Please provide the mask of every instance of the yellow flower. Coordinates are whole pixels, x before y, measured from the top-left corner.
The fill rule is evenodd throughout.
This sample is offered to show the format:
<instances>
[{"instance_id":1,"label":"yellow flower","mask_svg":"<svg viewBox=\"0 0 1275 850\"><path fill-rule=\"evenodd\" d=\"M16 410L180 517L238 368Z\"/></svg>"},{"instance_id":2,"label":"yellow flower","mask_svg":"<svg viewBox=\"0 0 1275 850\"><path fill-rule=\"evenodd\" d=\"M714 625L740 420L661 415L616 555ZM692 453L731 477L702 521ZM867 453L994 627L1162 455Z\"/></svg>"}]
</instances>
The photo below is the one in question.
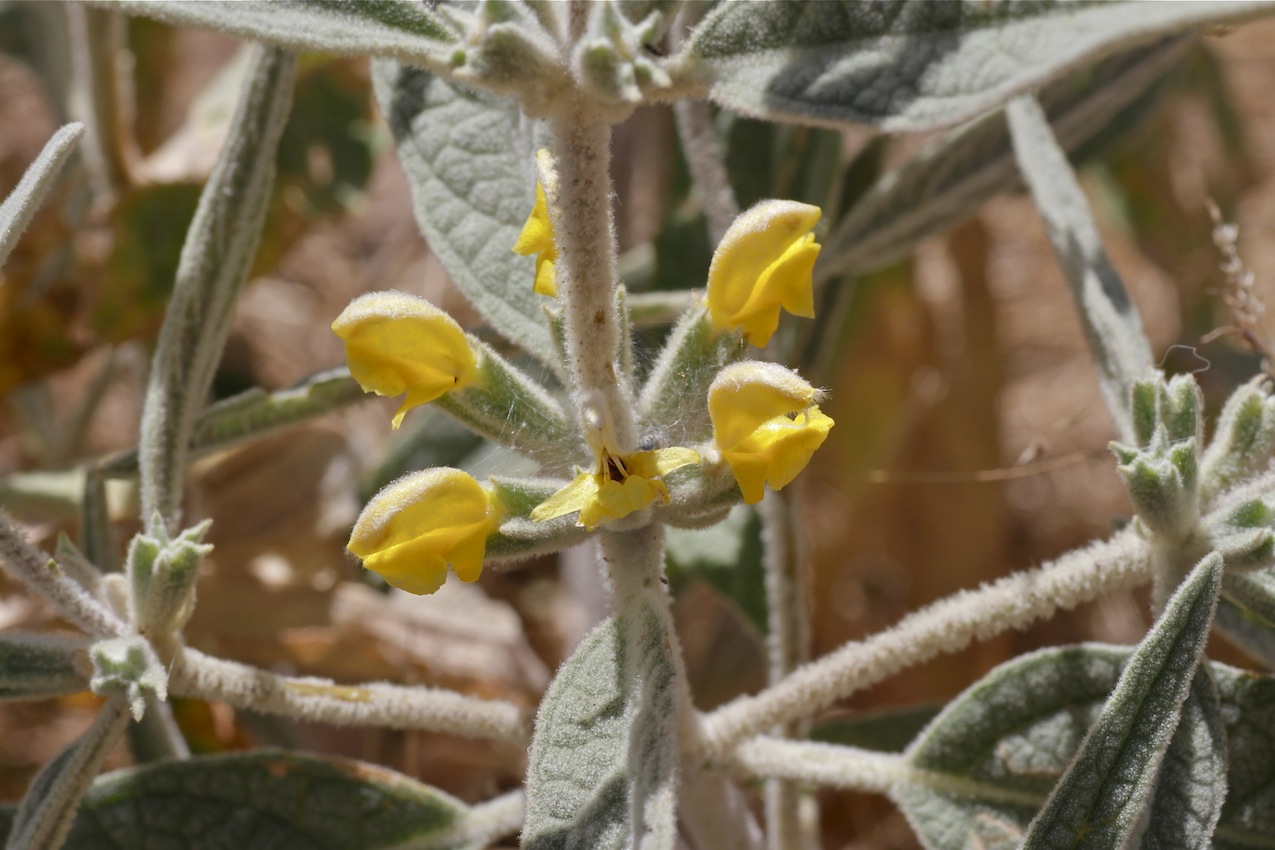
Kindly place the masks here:
<instances>
[{"instance_id":1,"label":"yellow flower","mask_svg":"<svg viewBox=\"0 0 1275 850\"><path fill-rule=\"evenodd\" d=\"M536 254L536 270L534 290L537 294L553 297L557 295L555 276L555 264L557 257L557 251L552 224L550 220L545 192L541 183L537 180L536 189L536 200L532 210L512 250L517 254L526 255Z\"/></svg>"},{"instance_id":2,"label":"yellow flower","mask_svg":"<svg viewBox=\"0 0 1275 850\"><path fill-rule=\"evenodd\" d=\"M765 484L779 490L793 480L805 467L813 454L822 444L834 423L815 403L819 395L817 390L793 372L777 364L748 361L727 366L709 387L708 406L714 429L714 441L723 458L730 466L747 504L755 504L763 498Z\"/></svg>"},{"instance_id":3,"label":"yellow flower","mask_svg":"<svg viewBox=\"0 0 1275 850\"><path fill-rule=\"evenodd\" d=\"M367 504L354 526L347 549L361 559L364 567L381 575L391 585L418 595L433 593L445 582L448 563L461 581L474 582L482 571L486 537L497 526L497 512L491 496L472 476L453 468L433 468L417 472L388 485Z\"/></svg>"},{"instance_id":4,"label":"yellow flower","mask_svg":"<svg viewBox=\"0 0 1275 850\"><path fill-rule=\"evenodd\" d=\"M344 341L350 372L365 391L384 396L407 395L392 420L393 428L398 428L408 410L473 382L478 374L476 356L459 325L449 316L422 298L404 293L391 291L366 294L352 301L332 325L333 332Z\"/></svg>"},{"instance_id":5,"label":"yellow flower","mask_svg":"<svg viewBox=\"0 0 1275 850\"><path fill-rule=\"evenodd\" d=\"M668 488L660 477L676 469L700 461L699 453L687 448L678 447L651 451L643 451L621 456L601 447L596 472L583 471L570 483L534 509L530 515L533 520L545 521L577 511L581 512L576 523L589 530L606 521L620 519L649 506L658 500L665 505L670 499Z\"/></svg>"},{"instance_id":6,"label":"yellow flower","mask_svg":"<svg viewBox=\"0 0 1275 850\"><path fill-rule=\"evenodd\" d=\"M713 324L720 330L742 329L747 339L758 347L766 346L778 325L780 307L797 316L813 318L812 269L820 249L811 230L820 219L821 211L818 207L791 201L769 200L761 202L736 218L718 246L711 264L707 288L707 299Z\"/></svg>"}]
</instances>

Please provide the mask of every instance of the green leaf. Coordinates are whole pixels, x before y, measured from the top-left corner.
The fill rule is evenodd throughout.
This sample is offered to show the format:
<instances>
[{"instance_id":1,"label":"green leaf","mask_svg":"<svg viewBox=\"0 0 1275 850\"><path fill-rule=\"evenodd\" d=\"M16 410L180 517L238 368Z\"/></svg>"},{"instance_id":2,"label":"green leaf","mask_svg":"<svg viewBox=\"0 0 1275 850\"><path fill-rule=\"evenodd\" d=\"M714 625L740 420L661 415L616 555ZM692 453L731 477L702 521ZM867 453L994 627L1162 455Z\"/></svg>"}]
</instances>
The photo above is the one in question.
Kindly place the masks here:
<instances>
[{"instance_id":1,"label":"green leaf","mask_svg":"<svg viewBox=\"0 0 1275 850\"><path fill-rule=\"evenodd\" d=\"M374 2L343 2L339 0L284 0L220 2L201 0L194 2L155 2L151 0L118 0L110 4L130 14L141 14L173 24L209 28L250 39L287 47L350 55L390 56L419 64L439 62L448 45L456 41L456 34L433 13L434 5L406 0L378 0Z\"/></svg>"},{"instance_id":2,"label":"green leaf","mask_svg":"<svg viewBox=\"0 0 1275 850\"><path fill-rule=\"evenodd\" d=\"M677 699L671 643L663 621L650 602L642 598L617 617L605 621L591 632L559 671L540 706L527 774L527 803L523 842L525 850L578 847L605 850L642 846L661 850L674 847L675 827L672 807L676 794L677 740Z\"/></svg>"},{"instance_id":3,"label":"green leaf","mask_svg":"<svg viewBox=\"0 0 1275 850\"><path fill-rule=\"evenodd\" d=\"M121 699L110 699L103 706L88 729L76 740L41 768L28 789L13 819L5 846L7 850L25 850L29 848L59 848L64 846L63 841L77 817L77 809L105 757L119 738L128 722L127 703Z\"/></svg>"},{"instance_id":4,"label":"green leaf","mask_svg":"<svg viewBox=\"0 0 1275 850\"><path fill-rule=\"evenodd\" d=\"M206 408L195 421L189 445L190 452L196 456L231 447L243 441L289 427L346 407L365 398L364 390L350 377L347 368L341 367L309 376L292 387L271 393L256 388L216 403ZM137 468L137 452L129 452L114 457L102 464L100 472L110 477L121 477L134 473Z\"/></svg>"},{"instance_id":5,"label":"green leaf","mask_svg":"<svg viewBox=\"0 0 1275 850\"><path fill-rule=\"evenodd\" d=\"M471 337L470 346L481 354L479 361L479 379L469 386L450 392L435 400L434 404L477 433L496 443L513 449L524 455L537 458L546 466L563 466L577 451L578 437L561 404L541 386L487 345Z\"/></svg>"},{"instance_id":6,"label":"green leaf","mask_svg":"<svg viewBox=\"0 0 1275 850\"><path fill-rule=\"evenodd\" d=\"M142 418L140 450L142 516L149 526L155 516L172 525L178 514L190 438L197 413L203 405L229 331L235 298L246 277L259 240L273 179L276 146L288 114L296 65L295 57L273 49L257 48L226 144L201 195L177 271L177 278L153 359Z\"/></svg>"},{"instance_id":7,"label":"green leaf","mask_svg":"<svg viewBox=\"0 0 1275 850\"><path fill-rule=\"evenodd\" d=\"M464 90L429 73L393 62L379 61L372 66L376 97L395 137L398 154L409 179L417 221L430 245L459 290L478 308L496 330L547 364L556 364L557 357L542 310L544 299L533 292L534 260L511 252L534 201L534 140L514 101Z\"/></svg>"},{"instance_id":8,"label":"green leaf","mask_svg":"<svg viewBox=\"0 0 1275 850\"><path fill-rule=\"evenodd\" d=\"M686 52L672 61L672 75L700 83L717 103L757 117L811 124L866 123L891 132L939 129L966 121L1067 72L1129 46L1208 23L1235 22L1267 13L1270 4L1221 0L1209 3L1059 2L1013 3L839 0L792 0L782 3L723 3L711 12L693 34Z\"/></svg>"},{"instance_id":9,"label":"green leaf","mask_svg":"<svg viewBox=\"0 0 1275 850\"><path fill-rule=\"evenodd\" d=\"M276 850L372 850L425 841L438 850L470 846L462 839L448 841L446 835L464 819L468 808L448 795L382 768L347 760L286 753L256 752L160 763L107 774L92 785L65 845L65 850L98 850L105 847L158 847L238 850L242 848L272 848Z\"/></svg>"},{"instance_id":10,"label":"green leaf","mask_svg":"<svg viewBox=\"0 0 1275 850\"><path fill-rule=\"evenodd\" d=\"M41 153L24 174L18 185L0 204L0 266L2 266L24 230L28 226L36 211L47 195L65 163L73 152L84 131L84 125L78 122L65 125L59 129L47 143Z\"/></svg>"},{"instance_id":11,"label":"green leaf","mask_svg":"<svg viewBox=\"0 0 1275 850\"><path fill-rule=\"evenodd\" d=\"M1042 218L1055 253L1069 283L1098 370L1100 386L1109 411L1124 442L1134 444L1130 394L1136 382L1146 377L1153 367L1149 343L1143 331L1139 315L1106 254L1086 200L1040 106L1030 97L1013 101L1007 111L1016 156Z\"/></svg>"},{"instance_id":12,"label":"green leaf","mask_svg":"<svg viewBox=\"0 0 1275 850\"><path fill-rule=\"evenodd\" d=\"M1219 742L1208 681L1193 683L1193 672L1206 636L1221 571L1221 559L1211 555L1182 586L1161 619L1132 655L1127 649L1094 645L1046 650L1017 659L998 668L950 704L908 750L907 757L916 774L893 795L927 847L945 850L978 843L995 848L1019 848L1023 830L1054 789L1034 842L1065 813L1088 818L1090 805L1107 806L1112 811L1097 816L1082 841L1075 825L1066 829L1065 846L1120 846L1112 834L1136 822L1140 805L1168 806L1170 801L1151 801L1152 790L1186 801L1196 814L1207 813L1221 799L1217 785L1193 783L1196 777L1179 775L1155 788L1156 770L1167 748L1169 764L1179 765L1194 748L1200 760L1199 776L1220 775L1215 743ZM1182 741L1171 741L1179 708L1189 689L1195 688Z\"/></svg>"},{"instance_id":13,"label":"green leaf","mask_svg":"<svg viewBox=\"0 0 1275 850\"><path fill-rule=\"evenodd\" d=\"M1237 850L1271 845L1271 836L1275 834L1275 741L1270 733L1275 726L1275 678L1238 670L1214 663L1211 668L1226 724L1226 735L1229 761L1228 778L1229 787L1213 843L1214 850Z\"/></svg>"},{"instance_id":14,"label":"green leaf","mask_svg":"<svg viewBox=\"0 0 1275 850\"><path fill-rule=\"evenodd\" d=\"M85 691L88 686L86 642L79 639L56 635L13 632L0 634L0 700L25 699L38 699Z\"/></svg>"},{"instance_id":15,"label":"green leaf","mask_svg":"<svg viewBox=\"0 0 1275 850\"><path fill-rule=\"evenodd\" d=\"M1207 667L1201 667L1195 674L1189 694L1182 707L1180 719L1165 755L1149 811L1141 846L1147 850L1185 850L1189 848L1208 850L1227 795L1227 739L1217 692Z\"/></svg>"},{"instance_id":16,"label":"green leaf","mask_svg":"<svg viewBox=\"0 0 1275 850\"><path fill-rule=\"evenodd\" d=\"M1256 617L1269 628L1275 628L1275 568L1269 568L1228 573L1223 580L1223 595Z\"/></svg>"},{"instance_id":17,"label":"green leaf","mask_svg":"<svg viewBox=\"0 0 1275 850\"><path fill-rule=\"evenodd\" d=\"M948 230L976 212L989 198L1020 185L1005 115L999 111L954 130L935 141L901 167L884 175L851 207L825 240L816 274L820 281L844 272L868 272L888 266L907 256L922 238ZM1047 86L1038 97L1063 149L1072 151L1086 144L1147 92L1195 40L1193 36L1179 36L1114 56L1090 69Z\"/></svg>"},{"instance_id":18,"label":"green leaf","mask_svg":"<svg viewBox=\"0 0 1275 850\"><path fill-rule=\"evenodd\" d=\"M1157 776L1176 728L1208 635L1222 574L1222 557L1214 553L1203 560L1181 584L1158 621L1131 656L1115 688L1043 810L1035 817L1021 846L1025 850L1062 847L1103 848L1127 846L1146 825L1147 811L1164 813L1166 806L1181 805L1180 798L1187 798L1203 823L1205 847L1217 817L1208 807L1220 805L1223 790L1207 787L1204 806L1195 785L1173 785L1176 768L1165 774L1159 792L1177 799L1155 802ZM1179 758L1209 734L1192 732L1189 740L1177 748ZM1207 713L1210 694L1199 699L1197 706ZM1189 765L1185 769L1187 779L1192 778Z\"/></svg>"}]
</instances>

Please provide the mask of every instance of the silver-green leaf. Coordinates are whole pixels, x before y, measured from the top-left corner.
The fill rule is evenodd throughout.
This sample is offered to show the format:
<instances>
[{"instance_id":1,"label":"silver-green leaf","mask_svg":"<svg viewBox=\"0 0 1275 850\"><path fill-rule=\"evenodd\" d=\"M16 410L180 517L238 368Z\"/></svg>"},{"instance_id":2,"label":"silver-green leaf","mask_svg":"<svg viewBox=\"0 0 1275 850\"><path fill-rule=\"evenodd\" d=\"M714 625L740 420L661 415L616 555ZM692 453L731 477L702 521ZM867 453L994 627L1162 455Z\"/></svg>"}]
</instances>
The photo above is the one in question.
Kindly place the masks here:
<instances>
[{"instance_id":1,"label":"silver-green leaf","mask_svg":"<svg viewBox=\"0 0 1275 850\"><path fill-rule=\"evenodd\" d=\"M348 55L388 56L420 64L435 64L445 60L447 47L457 40L457 33L432 11L435 4L400 0L378 0L374 2L344 2L340 0L239 0L232 2L201 0L194 2L140 0L118 0L109 4L131 14L141 14L174 24L208 28L279 46Z\"/></svg>"},{"instance_id":2,"label":"silver-green leaf","mask_svg":"<svg viewBox=\"0 0 1275 850\"><path fill-rule=\"evenodd\" d=\"M89 671L86 641L68 636L13 632L7 632L0 636L0 700L37 699L74 693L87 689Z\"/></svg>"},{"instance_id":3,"label":"silver-green leaf","mask_svg":"<svg viewBox=\"0 0 1275 850\"><path fill-rule=\"evenodd\" d=\"M844 272L869 272L897 262L911 252L921 239L954 227L997 194L1011 190L1020 183L1004 112L998 111L951 131L933 142L897 170L887 173L855 203L825 240L815 274L819 281ZM1040 93L1039 99L1064 149L1073 150L1088 142L1128 106L1146 93L1195 41L1191 35L1173 37L1114 56L1075 77L1056 81Z\"/></svg>"},{"instance_id":4,"label":"silver-green leaf","mask_svg":"<svg viewBox=\"0 0 1275 850\"><path fill-rule=\"evenodd\" d=\"M189 444L191 455L196 456L226 449L246 440L299 424L350 405L366 398L362 389L350 376L347 368L341 367L312 375L292 387L273 392L255 388L208 406L195 420ZM119 477L133 474L137 468L137 452L127 452L105 461L96 472L109 477Z\"/></svg>"},{"instance_id":5,"label":"silver-green leaf","mask_svg":"<svg viewBox=\"0 0 1275 850\"><path fill-rule=\"evenodd\" d=\"M701 85L720 104L749 115L808 124L870 124L889 132L930 130L953 126L993 109L1017 95L1121 49L1204 24L1231 23L1269 13L1270 3L1235 0L1169 3L1114 2L931 2L927 0L792 0L780 3L721 3L692 34L688 50L671 63L673 76Z\"/></svg>"},{"instance_id":6,"label":"silver-green leaf","mask_svg":"<svg viewBox=\"0 0 1275 850\"><path fill-rule=\"evenodd\" d=\"M1207 638L1220 585L1223 565L1220 554L1208 555L1179 586L1158 621L1131 656L1115 688L1042 811L1034 818L1022 843L1023 850L1054 848L1107 848L1128 846L1147 825L1148 813L1162 812L1172 801L1153 806L1160 770L1196 673ZM1190 765L1184 769L1175 762L1164 776L1163 793L1188 796L1193 804L1198 801ZM1177 760L1191 755L1191 749L1221 746L1207 728L1200 736L1193 732L1176 751ZM1205 812L1201 813L1204 846L1218 815ZM1196 708L1207 716L1211 693L1198 698ZM1220 806L1222 795L1210 787L1209 805Z\"/></svg>"},{"instance_id":7,"label":"silver-green leaf","mask_svg":"<svg viewBox=\"0 0 1275 850\"><path fill-rule=\"evenodd\" d=\"M554 363L556 356L541 305L546 301L533 292L534 260L511 252L534 201L534 140L514 101L466 90L429 73L394 62L378 61L372 66L376 95L396 140L398 154L410 183L416 219L429 243L459 290L479 309L496 330L546 363Z\"/></svg>"},{"instance_id":8,"label":"silver-green leaf","mask_svg":"<svg viewBox=\"0 0 1275 850\"><path fill-rule=\"evenodd\" d=\"M120 698L112 698L105 703L88 729L42 768L29 787L15 816L5 846L6 850L27 850L31 848L61 848L68 833L72 828L81 799L89 788L105 756L120 737L129 720L127 702Z\"/></svg>"},{"instance_id":9,"label":"silver-green leaf","mask_svg":"<svg viewBox=\"0 0 1275 850\"><path fill-rule=\"evenodd\" d=\"M528 850L554 850L581 847L603 850L638 847L660 850L674 847L677 752L677 702L672 651L664 623L649 601L639 600L619 616L605 621L587 636L554 679L539 711L527 774L527 810L522 846Z\"/></svg>"},{"instance_id":10,"label":"silver-green leaf","mask_svg":"<svg viewBox=\"0 0 1275 850\"><path fill-rule=\"evenodd\" d=\"M140 448L142 518L150 525L157 516L175 533L191 433L219 362L233 314L234 301L247 275L258 245L275 172L275 153L291 104L297 57L272 48L255 49L247 80L223 151L203 190L180 257L176 280L154 355L143 411Z\"/></svg>"},{"instance_id":11,"label":"silver-green leaf","mask_svg":"<svg viewBox=\"0 0 1275 850\"><path fill-rule=\"evenodd\" d=\"M425 844L435 850L477 849L461 828L468 808L444 793L382 768L346 760L277 752L255 752L158 763L107 774L92 785L65 844L66 850L94 850L105 847L164 847L239 850L243 848L274 848L278 850L367 850Z\"/></svg>"},{"instance_id":12,"label":"silver-green leaf","mask_svg":"<svg viewBox=\"0 0 1275 850\"><path fill-rule=\"evenodd\" d=\"M1213 557L1193 573L1176 605L1137 650L1141 658L1130 666L1127 648L1092 645L1043 650L1002 665L947 706L905 753L913 774L892 792L925 845L936 850L955 850L975 845L1006 850L1020 847L1024 830L1056 786L1073 805L1092 788L1064 791L1064 784L1102 786L1103 780L1123 767L1127 793L1142 781L1143 802L1165 812L1185 805L1189 812L1175 812L1180 828L1206 834L1224 794L1219 785L1227 764L1217 748L1229 738L1219 733L1218 716L1227 719L1232 764L1235 758L1233 726L1239 716L1229 707L1220 715L1210 703L1212 688L1203 672L1191 675L1208 627L1212 599L1216 592L1221 560ZM1152 716L1167 705L1176 713L1170 690L1182 697L1191 688L1179 729ZM1147 738L1157 739L1165 762L1158 784ZM1104 748L1122 721L1129 734L1127 746ZM1117 804L1124 798L1110 785L1103 802ZM1134 690L1156 694L1140 702ZM1091 840L1110 835L1099 830ZM1126 668L1125 683L1117 687Z\"/></svg>"},{"instance_id":13,"label":"silver-green leaf","mask_svg":"<svg viewBox=\"0 0 1275 850\"><path fill-rule=\"evenodd\" d=\"M1013 101L1007 108L1015 154L1045 225L1051 243L1069 284L1098 369L1100 388L1123 442L1135 444L1130 395L1136 381L1145 378L1154 364L1138 312L1106 254L1083 192L1038 103L1029 96Z\"/></svg>"},{"instance_id":14,"label":"silver-green leaf","mask_svg":"<svg viewBox=\"0 0 1275 850\"><path fill-rule=\"evenodd\" d=\"M24 174L17 187L0 204L0 267L4 264L8 256L56 180L63 166L74 150L84 131L84 125L78 122L65 125L59 129L47 143L41 153Z\"/></svg>"}]
</instances>

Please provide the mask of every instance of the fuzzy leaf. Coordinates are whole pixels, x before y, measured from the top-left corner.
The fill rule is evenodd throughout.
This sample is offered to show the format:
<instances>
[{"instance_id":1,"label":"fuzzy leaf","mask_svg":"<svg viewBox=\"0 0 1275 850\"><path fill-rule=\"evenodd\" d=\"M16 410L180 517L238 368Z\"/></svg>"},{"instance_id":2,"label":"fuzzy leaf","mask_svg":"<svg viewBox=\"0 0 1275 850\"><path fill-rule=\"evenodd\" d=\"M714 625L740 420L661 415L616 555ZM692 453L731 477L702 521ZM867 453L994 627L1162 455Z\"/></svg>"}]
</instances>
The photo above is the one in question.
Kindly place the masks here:
<instances>
[{"instance_id":1,"label":"fuzzy leaf","mask_svg":"<svg viewBox=\"0 0 1275 850\"><path fill-rule=\"evenodd\" d=\"M84 131L84 124L72 123L61 127L46 144L40 155L25 172L17 187L0 204L0 266L3 266L9 254L57 179L62 167L73 152Z\"/></svg>"},{"instance_id":2,"label":"fuzzy leaf","mask_svg":"<svg viewBox=\"0 0 1275 850\"><path fill-rule=\"evenodd\" d=\"M527 804L522 846L528 850L585 847L603 850L640 847L661 850L674 847L677 750L677 703L671 647L662 621L649 602L641 600L618 617L606 620L587 636L554 679L539 711L527 775Z\"/></svg>"},{"instance_id":3,"label":"fuzzy leaf","mask_svg":"<svg viewBox=\"0 0 1275 850\"><path fill-rule=\"evenodd\" d=\"M283 850L370 850L426 841L437 850L456 850L472 846L463 839L447 840L448 833L463 820L468 808L448 795L382 768L340 759L285 753L260 752L195 758L123 770L101 777L90 789L65 845L65 850L88 850L105 847L163 847L226 850L255 847Z\"/></svg>"},{"instance_id":4,"label":"fuzzy leaf","mask_svg":"<svg viewBox=\"0 0 1275 850\"><path fill-rule=\"evenodd\" d=\"M56 635L7 632L0 636L0 700L23 699L37 699L74 693L88 689L87 656L83 653L87 645L83 640Z\"/></svg>"},{"instance_id":5,"label":"fuzzy leaf","mask_svg":"<svg viewBox=\"0 0 1275 850\"><path fill-rule=\"evenodd\" d=\"M547 301L533 292L535 259L511 252L534 201L534 142L513 101L461 89L429 73L394 62L378 61L372 67L377 99L395 137L399 156L410 182L417 223L458 289L479 309L496 330L548 364L557 358L540 305Z\"/></svg>"},{"instance_id":6,"label":"fuzzy leaf","mask_svg":"<svg viewBox=\"0 0 1275 850\"><path fill-rule=\"evenodd\" d=\"M141 14L173 24L208 28L279 46L341 54L390 56L418 63L437 63L449 44L456 40L456 34L433 13L433 5L405 0L380 0L374 3L352 3L339 0L285 0L218 2L203 0L192 2L141 0L118 0L110 4L130 14Z\"/></svg>"},{"instance_id":7,"label":"fuzzy leaf","mask_svg":"<svg viewBox=\"0 0 1275 850\"><path fill-rule=\"evenodd\" d=\"M1067 161L1039 105L1029 97L1011 102L1007 111L1016 156L1044 223L1055 253L1068 281L1099 372L1099 383L1108 408L1122 440L1134 444L1130 394L1136 382L1146 376L1153 366L1149 343L1143 331L1140 318L1113 266L1107 257L1086 200Z\"/></svg>"},{"instance_id":8,"label":"fuzzy leaf","mask_svg":"<svg viewBox=\"0 0 1275 850\"><path fill-rule=\"evenodd\" d=\"M446 394L435 400L434 404L479 434L496 443L541 460L546 466L561 465L577 451L578 438L560 403L538 384L487 345L471 339L473 347L483 352L479 366L481 378L472 385Z\"/></svg>"},{"instance_id":9,"label":"fuzzy leaf","mask_svg":"<svg viewBox=\"0 0 1275 850\"><path fill-rule=\"evenodd\" d=\"M1029 820L1055 789L1026 846L1057 846L1040 840L1064 841L1066 846L1121 847L1117 835L1138 822L1138 812L1147 805L1176 814L1184 835L1190 827L1206 835L1222 798L1218 783L1226 766L1219 749L1223 744L1211 685L1204 674L1192 678L1207 633L1222 560L1212 555L1184 583L1163 617L1135 651L1094 645L1041 651L1003 665L950 704L908 751L909 761L925 781L903 785L895 792L901 807L928 846L945 850L977 843L996 848L1018 848ZM1043 834L1066 814L1089 820L1091 831L1065 826L1066 840ZM1170 743L1181 702L1194 687L1182 732ZM1167 747L1169 753L1159 788L1155 786L1156 771ZM1098 815L1091 806L1110 809Z\"/></svg>"},{"instance_id":10,"label":"fuzzy leaf","mask_svg":"<svg viewBox=\"0 0 1275 850\"><path fill-rule=\"evenodd\" d=\"M1216 554L1206 557L1179 586L1159 620L1133 653L1116 686L1047 803L1033 821L1021 847L1025 850L1061 847L1098 848L1126 846L1146 824L1146 813L1171 811L1180 801L1155 801L1156 792L1189 798L1193 812L1199 812L1203 835L1192 829L1202 843L1183 846L1206 847L1224 790L1207 787L1205 800L1201 800L1189 768L1177 764L1195 746L1209 747L1210 732L1194 733L1176 750L1173 768L1164 774L1165 785L1156 789L1157 774L1172 740L1206 642L1222 574L1222 557ZM1210 694L1196 702L1203 716L1208 716ZM1221 748L1220 735L1210 745Z\"/></svg>"},{"instance_id":11,"label":"fuzzy leaf","mask_svg":"<svg viewBox=\"0 0 1275 850\"><path fill-rule=\"evenodd\" d=\"M950 229L972 214L994 195L1014 189L1020 181L1004 113L999 111L954 130L934 142L900 168L885 175L856 202L825 240L815 274L820 281L838 273L873 271L903 259L925 237ZM1146 92L1179 59L1195 39L1191 35L1174 37L1115 56L1077 75L1055 82L1042 91L1039 98L1062 147L1071 152L1089 141Z\"/></svg>"},{"instance_id":12,"label":"fuzzy leaf","mask_svg":"<svg viewBox=\"0 0 1275 850\"><path fill-rule=\"evenodd\" d=\"M999 106L1010 98L1120 49L1203 24L1233 22L1267 13L1270 4L1229 1L1145 4L1138 2L1067 3L1054 0L1033 3L933 2L926 0L839 0L795 0L782 3L723 3L711 12L692 36L687 53L674 62L674 73L701 83L716 102L746 114L778 120L829 125L840 123L870 124L889 132L929 130L953 126Z\"/></svg>"},{"instance_id":13,"label":"fuzzy leaf","mask_svg":"<svg viewBox=\"0 0 1275 850\"><path fill-rule=\"evenodd\" d=\"M211 405L201 413L195 421L189 445L191 453L196 456L224 449L251 438L262 436L348 406L365 398L364 392L343 367L312 375L292 387L271 393L255 388ZM128 452L113 458L103 464L99 471L111 478L132 474L137 468L137 452Z\"/></svg>"},{"instance_id":14,"label":"fuzzy leaf","mask_svg":"<svg viewBox=\"0 0 1275 850\"><path fill-rule=\"evenodd\" d=\"M206 184L181 257L174 289L155 351L144 406L141 433L141 486L142 516L149 525L157 514L168 524L176 522L190 438L197 413L203 405L228 334L236 296L248 274L264 221L275 169L275 151L289 111L296 66L296 57L271 49L257 47L226 144Z\"/></svg>"},{"instance_id":15,"label":"fuzzy leaf","mask_svg":"<svg viewBox=\"0 0 1275 850\"><path fill-rule=\"evenodd\" d=\"M1228 793L1214 838L1214 850L1235 850L1260 846L1275 833L1275 738L1270 734L1275 725L1275 678L1238 670L1215 663L1211 667L1226 724L1227 747L1229 756Z\"/></svg>"},{"instance_id":16,"label":"fuzzy leaf","mask_svg":"<svg viewBox=\"0 0 1275 850\"><path fill-rule=\"evenodd\" d=\"M60 848L77 815L77 808L99 769L103 759L117 741L128 722L127 703L121 699L111 699L104 704L91 725L78 739L64 749L41 769L29 787L13 819L5 846L6 850L25 850L29 848Z\"/></svg>"},{"instance_id":17,"label":"fuzzy leaf","mask_svg":"<svg viewBox=\"0 0 1275 850\"><path fill-rule=\"evenodd\" d=\"M1223 579L1223 595L1256 617L1269 628L1275 628L1275 569L1267 568L1258 570L1229 572Z\"/></svg>"}]
</instances>

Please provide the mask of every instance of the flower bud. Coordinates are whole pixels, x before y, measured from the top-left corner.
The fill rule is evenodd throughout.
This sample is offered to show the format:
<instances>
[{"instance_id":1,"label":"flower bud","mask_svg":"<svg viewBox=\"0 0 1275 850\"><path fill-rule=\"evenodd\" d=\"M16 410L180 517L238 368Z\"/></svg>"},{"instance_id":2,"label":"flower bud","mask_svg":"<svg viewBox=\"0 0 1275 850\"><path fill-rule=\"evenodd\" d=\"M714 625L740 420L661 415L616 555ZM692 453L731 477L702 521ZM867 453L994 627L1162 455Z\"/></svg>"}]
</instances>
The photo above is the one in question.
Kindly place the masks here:
<instances>
[{"instance_id":1,"label":"flower bud","mask_svg":"<svg viewBox=\"0 0 1275 850\"><path fill-rule=\"evenodd\" d=\"M430 468L405 477L387 486L367 504L354 526L347 548L362 560L364 567L377 573L394 587L419 595L434 593L445 581L448 564L461 581L474 582L481 574L487 536L498 524L498 511L488 491L467 473L451 468Z\"/></svg>"},{"instance_id":2,"label":"flower bud","mask_svg":"<svg viewBox=\"0 0 1275 850\"><path fill-rule=\"evenodd\" d=\"M366 391L385 396L407 395L392 419L393 427L398 428L408 410L474 382L478 373L476 356L459 325L447 314L422 298L401 292L390 291L365 294L352 301L332 325L333 332L344 341L351 375Z\"/></svg>"},{"instance_id":3,"label":"flower bud","mask_svg":"<svg viewBox=\"0 0 1275 850\"><path fill-rule=\"evenodd\" d=\"M778 491L799 474L825 439L834 422L817 407L818 391L792 371L773 363L747 361L725 367L709 388L708 405L714 429L714 440L723 458L730 466L747 504L755 504L763 498L766 483Z\"/></svg>"},{"instance_id":4,"label":"flower bud","mask_svg":"<svg viewBox=\"0 0 1275 850\"><path fill-rule=\"evenodd\" d=\"M718 330L742 329L747 339L758 347L765 347L777 328L780 307L797 316L813 318L812 270L820 249L811 230L820 219L821 212L818 207L791 201L770 200L761 202L736 218L715 252L709 272L707 296L711 319Z\"/></svg>"}]
</instances>

